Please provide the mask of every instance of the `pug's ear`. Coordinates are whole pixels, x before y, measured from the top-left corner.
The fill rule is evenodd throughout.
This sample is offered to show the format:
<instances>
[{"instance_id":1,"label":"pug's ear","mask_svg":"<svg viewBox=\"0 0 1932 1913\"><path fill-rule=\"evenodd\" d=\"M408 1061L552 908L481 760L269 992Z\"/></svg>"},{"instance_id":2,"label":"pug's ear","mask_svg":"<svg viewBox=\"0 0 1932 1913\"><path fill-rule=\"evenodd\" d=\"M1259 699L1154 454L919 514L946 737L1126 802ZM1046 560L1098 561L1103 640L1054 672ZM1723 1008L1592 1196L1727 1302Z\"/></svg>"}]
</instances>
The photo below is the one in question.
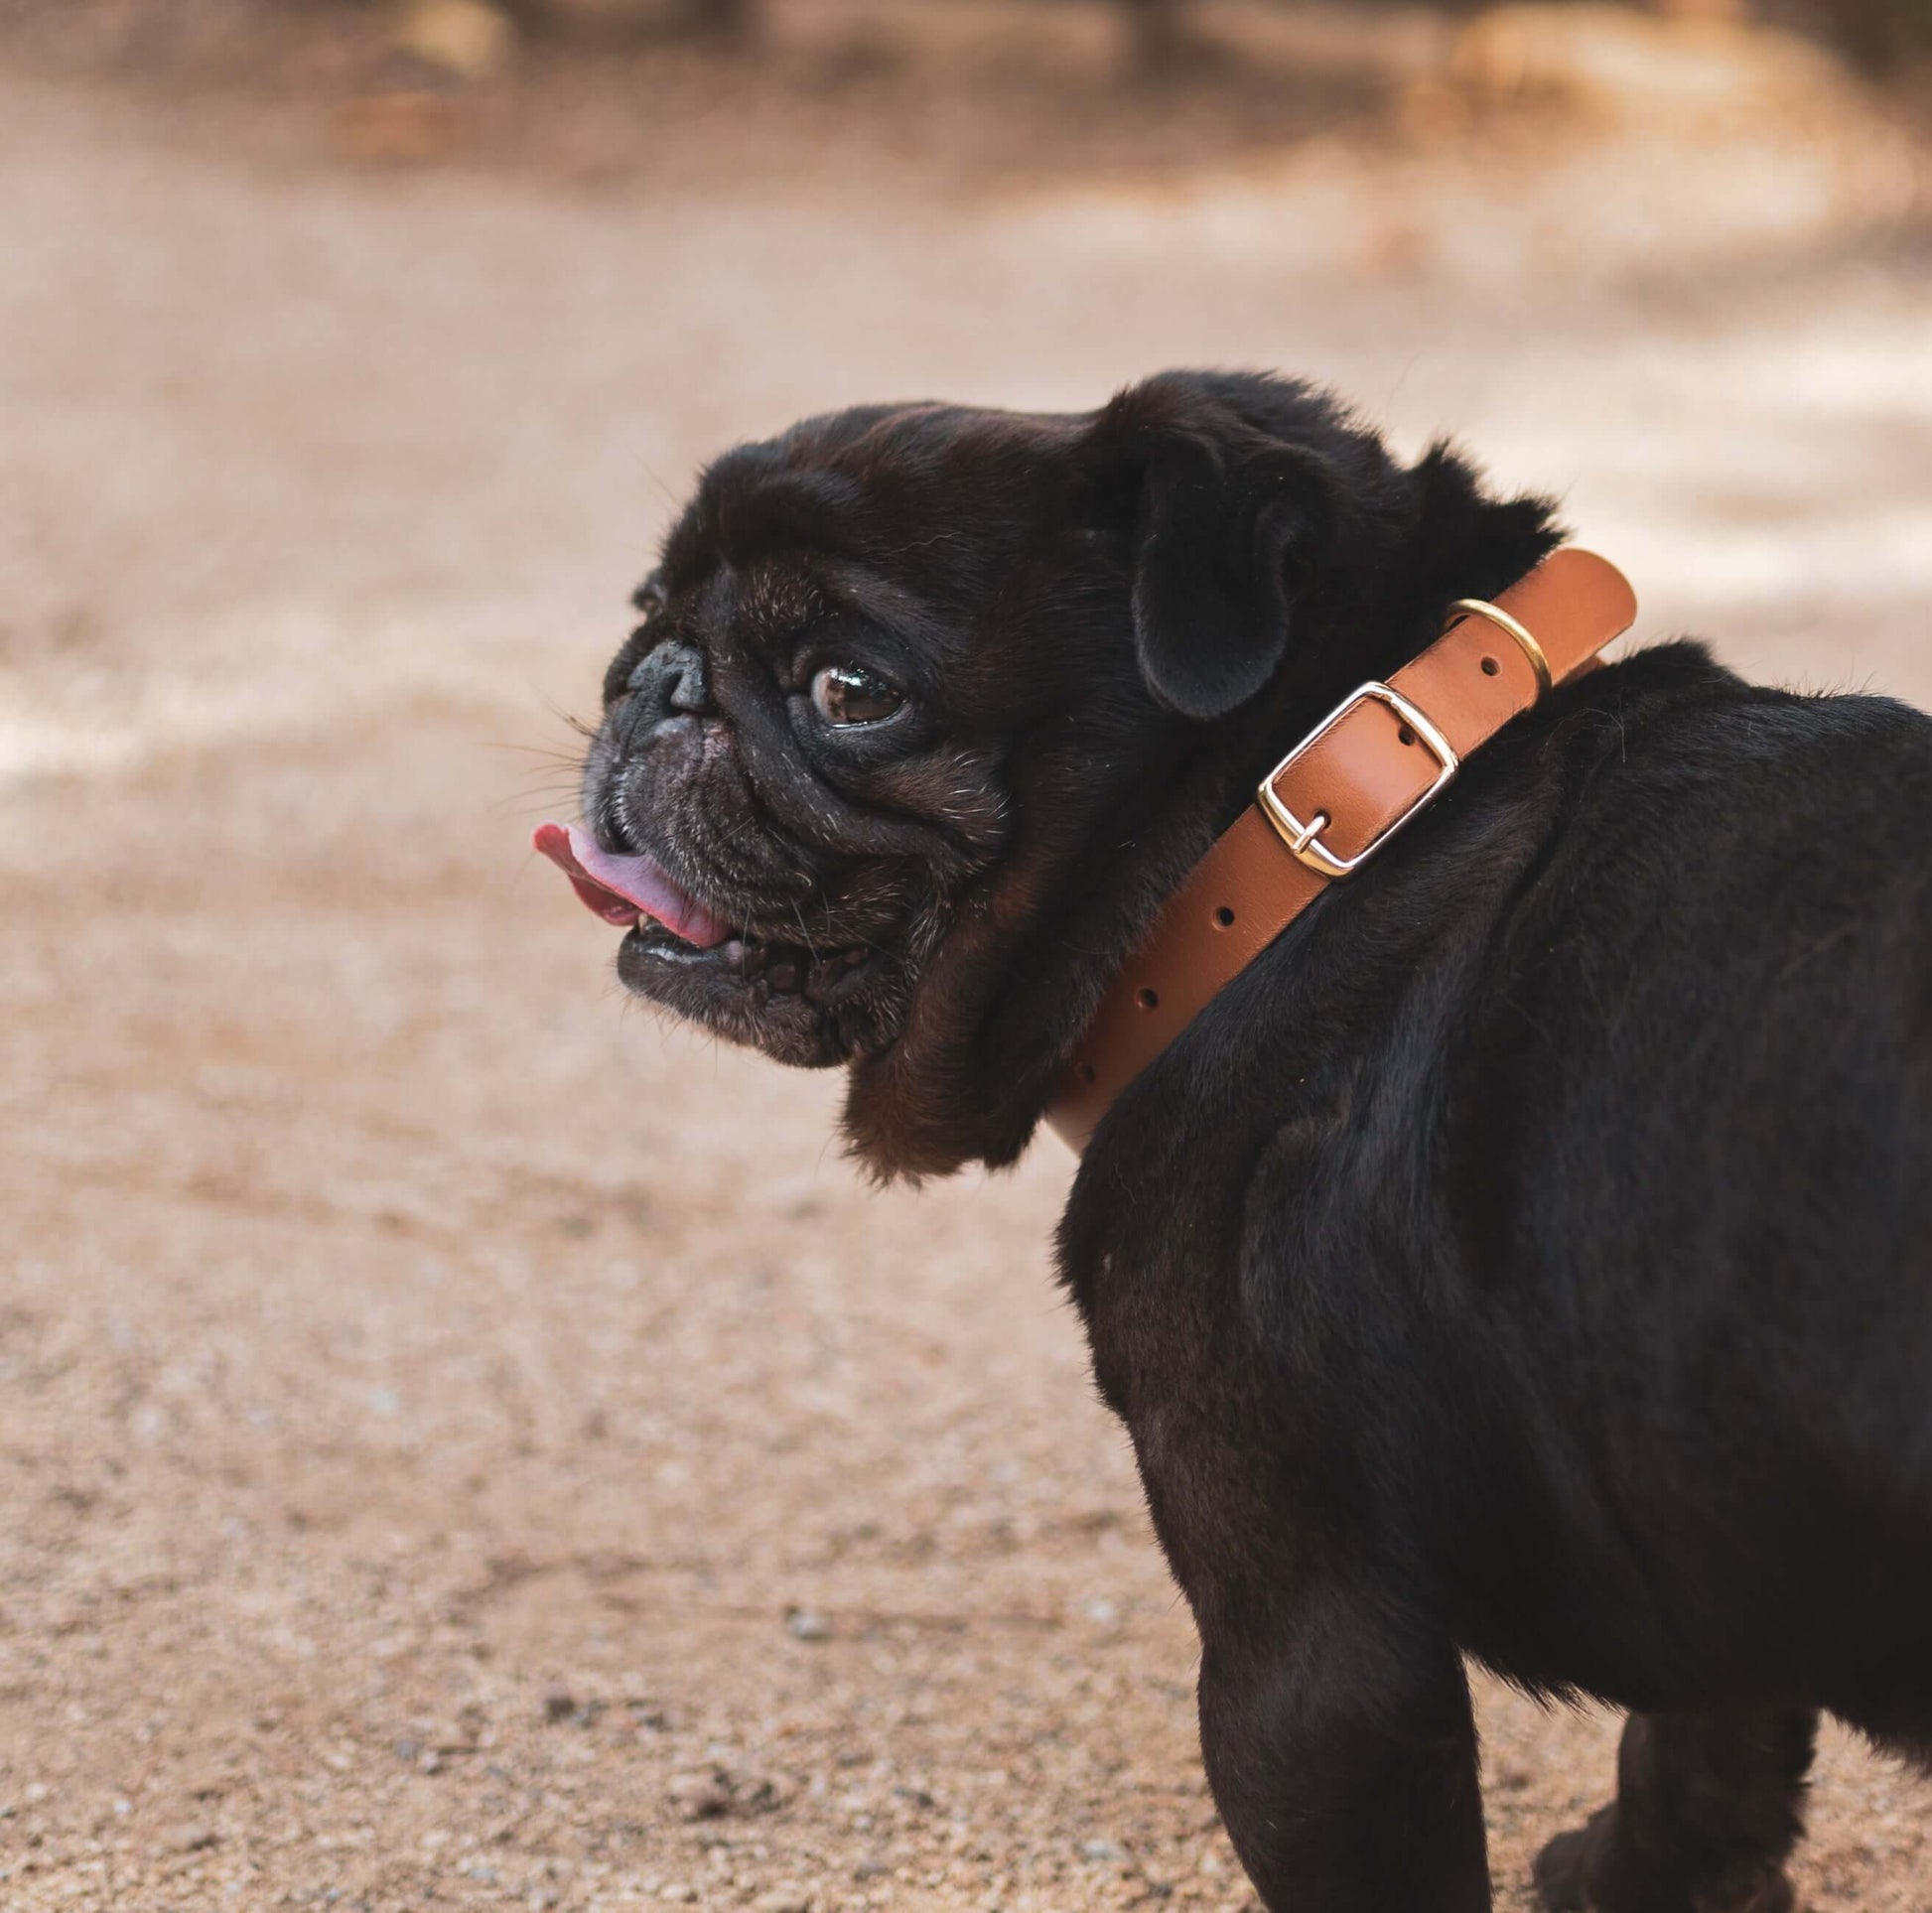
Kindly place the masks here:
<instances>
[{"instance_id":1,"label":"pug's ear","mask_svg":"<svg viewBox=\"0 0 1932 1913\"><path fill-rule=\"evenodd\" d=\"M1224 716L1257 695L1268 683L1291 643L1296 592L1332 536L1334 477L1321 456L1276 438L1244 416L1214 387L1233 383L1179 375L1156 379L1123 392L1098 416L1090 443L1100 497L1129 532L1132 615L1141 672L1158 702L1185 717L1206 720Z\"/></svg>"}]
</instances>

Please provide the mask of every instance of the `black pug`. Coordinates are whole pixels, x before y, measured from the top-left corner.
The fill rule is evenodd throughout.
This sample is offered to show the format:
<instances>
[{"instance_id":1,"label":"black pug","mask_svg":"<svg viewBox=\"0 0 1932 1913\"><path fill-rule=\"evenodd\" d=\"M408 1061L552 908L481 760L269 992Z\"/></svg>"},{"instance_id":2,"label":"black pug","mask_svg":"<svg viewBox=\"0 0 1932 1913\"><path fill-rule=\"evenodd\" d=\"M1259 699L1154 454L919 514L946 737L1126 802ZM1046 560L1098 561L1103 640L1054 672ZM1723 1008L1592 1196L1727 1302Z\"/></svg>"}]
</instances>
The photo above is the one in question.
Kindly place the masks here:
<instances>
[{"instance_id":1,"label":"black pug","mask_svg":"<svg viewBox=\"0 0 1932 1913\"><path fill-rule=\"evenodd\" d=\"M1544 1903L1624 1913L1770 1913L1785 1906L1819 1708L1921 1760L1932 1737L1932 720L1879 697L1802 697L1741 682L1694 644L1664 644L1561 686L1471 759L1444 797L1356 880L1332 887L1118 1099L1085 1153L1059 1234L1059 1270L1087 1324L1099 1386L1132 1433L1155 1524L1203 1639L1198 1708L1207 1772L1232 1839L1266 1906L1310 1913L1472 1913L1491 1904L1466 1655L1538 1696L1593 1695L1628 1709L1616 1803L1538 1861ZM1103 990L1160 906L1280 757L1355 684L1388 675L1434 640L1453 600L1501 593L1560 540L1545 500L1493 498L1446 448L1406 468L1322 393L1263 376L1171 374L1081 416L1016 415L927 404L853 409L730 453L709 469L637 600L643 621L613 663L586 776L579 890L628 930L618 964L631 990L791 1063L848 1067L847 1137L882 1177L1018 1158Z\"/></svg>"}]
</instances>

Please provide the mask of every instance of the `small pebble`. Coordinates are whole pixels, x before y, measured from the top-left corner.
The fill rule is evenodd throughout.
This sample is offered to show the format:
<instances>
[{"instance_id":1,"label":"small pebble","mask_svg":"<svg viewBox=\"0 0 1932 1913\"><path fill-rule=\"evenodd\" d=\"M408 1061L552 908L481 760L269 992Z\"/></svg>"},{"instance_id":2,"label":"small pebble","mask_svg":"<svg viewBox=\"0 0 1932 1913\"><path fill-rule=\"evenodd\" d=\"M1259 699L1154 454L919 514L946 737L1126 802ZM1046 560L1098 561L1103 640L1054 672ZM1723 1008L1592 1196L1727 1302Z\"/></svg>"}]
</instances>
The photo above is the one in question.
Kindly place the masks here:
<instances>
[{"instance_id":1,"label":"small pebble","mask_svg":"<svg viewBox=\"0 0 1932 1913\"><path fill-rule=\"evenodd\" d=\"M819 1642L831 1638L832 1628L829 1618L814 1610L803 1608L792 1608L786 1614L786 1627L793 1637L804 1642Z\"/></svg>"},{"instance_id":2,"label":"small pebble","mask_svg":"<svg viewBox=\"0 0 1932 1913\"><path fill-rule=\"evenodd\" d=\"M732 1806L732 1793L714 1773L685 1773L673 1777L667 1790L670 1799L688 1820L711 1819L727 1814Z\"/></svg>"}]
</instances>

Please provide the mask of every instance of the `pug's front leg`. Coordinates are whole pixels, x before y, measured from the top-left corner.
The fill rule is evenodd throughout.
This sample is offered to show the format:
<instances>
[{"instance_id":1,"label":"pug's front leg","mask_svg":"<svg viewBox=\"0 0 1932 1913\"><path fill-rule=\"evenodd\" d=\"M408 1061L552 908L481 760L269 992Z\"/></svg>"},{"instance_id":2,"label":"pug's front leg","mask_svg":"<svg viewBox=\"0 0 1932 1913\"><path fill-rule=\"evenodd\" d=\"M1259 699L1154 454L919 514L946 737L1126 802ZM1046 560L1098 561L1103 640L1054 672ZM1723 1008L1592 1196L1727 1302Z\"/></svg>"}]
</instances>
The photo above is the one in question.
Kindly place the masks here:
<instances>
[{"instance_id":1,"label":"pug's front leg","mask_svg":"<svg viewBox=\"0 0 1932 1913\"><path fill-rule=\"evenodd\" d=\"M1390 1629L1388 1611L1330 1589L1327 1597L1204 1627L1199 1703L1204 1759L1213 1795L1236 1849L1269 1913L1487 1913L1492 1905L1478 1775L1477 1743L1464 1668L1452 1643L1422 1628L1406 1637Z\"/></svg>"}]
</instances>

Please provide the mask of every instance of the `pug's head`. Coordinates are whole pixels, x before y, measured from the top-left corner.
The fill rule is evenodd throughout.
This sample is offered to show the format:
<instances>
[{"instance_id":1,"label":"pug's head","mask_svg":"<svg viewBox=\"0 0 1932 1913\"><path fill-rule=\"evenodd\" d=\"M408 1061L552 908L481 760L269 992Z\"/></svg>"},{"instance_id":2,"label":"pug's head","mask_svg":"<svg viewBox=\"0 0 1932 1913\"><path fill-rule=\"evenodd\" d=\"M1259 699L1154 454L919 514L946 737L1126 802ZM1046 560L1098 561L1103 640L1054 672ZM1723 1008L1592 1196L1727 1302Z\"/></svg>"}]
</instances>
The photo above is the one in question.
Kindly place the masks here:
<instances>
[{"instance_id":1,"label":"pug's head","mask_svg":"<svg viewBox=\"0 0 1932 1913\"><path fill-rule=\"evenodd\" d=\"M1387 674L1430 641L1453 598L1501 592L1557 542L1542 501L1486 499L1468 468L1442 447L1404 468L1323 393L1258 375L1164 374L1086 415L1023 415L922 403L863 408L811 420L711 465L634 601L641 619L606 673L603 718L584 766L584 827L538 833L591 907L625 927L618 970L628 990L789 1064L849 1066L846 1130L854 1151L882 1174L943 1172L974 1159L1002 1164L1021 1153L1101 992L1163 900L1298 736L1363 677Z\"/></svg>"}]
</instances>

